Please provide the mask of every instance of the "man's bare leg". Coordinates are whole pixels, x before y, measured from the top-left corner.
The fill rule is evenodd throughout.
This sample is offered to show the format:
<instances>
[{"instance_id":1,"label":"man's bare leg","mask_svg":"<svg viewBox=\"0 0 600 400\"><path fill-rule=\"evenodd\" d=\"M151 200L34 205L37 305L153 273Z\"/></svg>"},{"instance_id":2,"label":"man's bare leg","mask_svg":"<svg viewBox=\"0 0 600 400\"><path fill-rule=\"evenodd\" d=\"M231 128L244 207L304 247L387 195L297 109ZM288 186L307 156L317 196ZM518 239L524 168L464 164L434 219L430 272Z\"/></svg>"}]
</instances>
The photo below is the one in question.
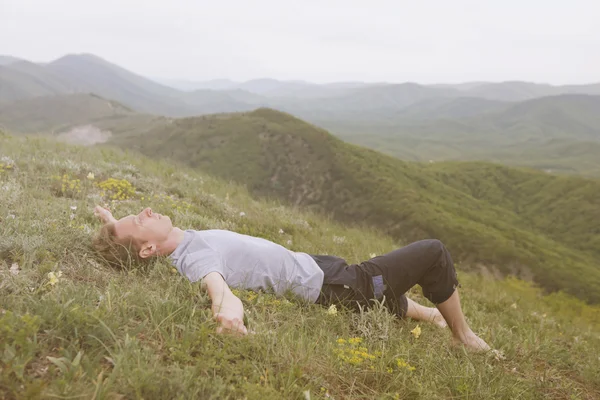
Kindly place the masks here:
<instances>
[{"instance_id":1,"label":"man's bare leg","mask_svg":"<svg viewBox=\"0 0 600 400\"><path fill-rule=\"evenodd\" d=\"M406 316L416 320L431 322L443 328L447 326L447 324L444 318L438 309L426 307L419 304L413 301L407 297L407 301L408 307L407 306Z\"/></svg>"},{"instance_id":2,"label":"man's bare leg","mask_svg":"<svg viewBox=\"0 0 600 400\"><path fill-rule=\"evenodd\" d=\"M437 305L437 307L448 324L453 334L453 342L456 344L462 344L471 350L478 351L486 351L490 350L490 346L482 339L475 334L468 325L461 308L458 290L455 290L449 299Z\"/></svg>"}]
</instances>

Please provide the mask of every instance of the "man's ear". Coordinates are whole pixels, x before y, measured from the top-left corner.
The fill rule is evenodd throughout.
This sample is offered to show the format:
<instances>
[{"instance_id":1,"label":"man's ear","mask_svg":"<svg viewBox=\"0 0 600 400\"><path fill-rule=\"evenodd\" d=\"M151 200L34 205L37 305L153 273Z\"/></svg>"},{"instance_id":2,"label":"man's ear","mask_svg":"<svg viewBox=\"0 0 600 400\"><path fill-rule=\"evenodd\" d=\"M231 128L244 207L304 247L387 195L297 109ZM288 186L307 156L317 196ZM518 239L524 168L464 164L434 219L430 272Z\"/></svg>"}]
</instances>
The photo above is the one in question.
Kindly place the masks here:
<instances>
[{"instance_id":1,"label":"man's ear","mask_svg":"<svg viewBox=\"0 0 600 400\"><path fill-rule=\"evenodd\" d=\"M152 256L156 254L157 247L156 244L146 243L145 243L142 247L139 252L139 256L144 259Z\"/></svg>"}]
</instances>

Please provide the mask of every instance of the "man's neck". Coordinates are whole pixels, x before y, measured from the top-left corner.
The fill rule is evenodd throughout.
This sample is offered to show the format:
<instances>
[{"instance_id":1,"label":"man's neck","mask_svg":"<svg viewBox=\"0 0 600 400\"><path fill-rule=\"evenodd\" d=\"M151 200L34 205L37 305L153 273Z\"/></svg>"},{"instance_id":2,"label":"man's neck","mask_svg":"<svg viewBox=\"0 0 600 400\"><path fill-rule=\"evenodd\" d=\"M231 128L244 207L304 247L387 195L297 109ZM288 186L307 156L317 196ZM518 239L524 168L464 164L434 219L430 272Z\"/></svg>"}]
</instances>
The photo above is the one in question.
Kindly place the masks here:
<instances>
[{"instance_id":1,"label":"man's neck","mask_svg":"<svg viewBox=\"0 0 600 400\"><path fill-rule=\"evenodd\" d=\"M159 250L159 254L166 256L171 254L178 246L182 242L184 238L184 231L176 227L174 227L170 233L168 238L160 245Z\"/></svg>"}]
</instances>

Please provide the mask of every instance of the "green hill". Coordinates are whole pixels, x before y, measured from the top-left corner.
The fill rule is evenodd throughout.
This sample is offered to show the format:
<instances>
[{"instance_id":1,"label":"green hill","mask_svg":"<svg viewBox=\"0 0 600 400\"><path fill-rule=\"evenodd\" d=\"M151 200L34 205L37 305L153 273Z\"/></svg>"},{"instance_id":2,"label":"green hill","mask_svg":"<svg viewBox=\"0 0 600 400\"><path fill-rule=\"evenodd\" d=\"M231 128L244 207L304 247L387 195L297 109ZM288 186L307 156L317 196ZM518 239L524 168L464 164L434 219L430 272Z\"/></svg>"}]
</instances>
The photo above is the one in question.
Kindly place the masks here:
<instances>
[{"instance_id":1,"label":"green hill","mask_svg":"<svg viewBox=\"0 0 600 400\"><path fill-rule=\"evenodd\" d=\"M600 96L578 95L561 95L532 100L519 103L499 103L483 100L462 98L416 104L409 108L402 114L379 121L368 119L364 116L348 117L339 123L333 119L318 119L319 124L333 129L343 137L363 135L368 136L384 136L389 139L407 137L417 138L425 140L442 140L449 143L462 140L485 144L489 147L501 144L558 139L583 140L600 140L600 119L598 111L600 107ZM479 115L460 117L467 112L463 108L480 109ZM412 113L418 116L411 119Z\"/></svg>"},{"instance_id":2,"label":"green hill","mask_svg":"<svg viewBox=\"0 0 600 400\"><path fill-rule=\"evenodd\" d=\"M121 118L134 115L133 110L114 101L105 99L93 94L72 94L59 96L37 97L0 106L0 126L13 132L24 133L58 132L73 125L93 123L98 120L110 118Z\"/></svg>"},{"instance_id":3,"label":"green hill","mask_svg":"<svg viewBox=\"0 0 600 400\"><path fill-rule=\"evenodd\" d=\"M282 199L291 204L326 213L340 221L373 225L403 241L437 237L447 243L457 258L472 265L483 264L504 274L534 275L535 280L550 290L562 289L593 302L600 301L599 234L589 222L599 218L600 181L560 177L537 172L484 164L443 164L432 166L406 162L345 143L326 132L289 115L268 109L262 109L251 113L207 116L166 121L160 124L116 132L111 143L130 149L136 149L150 156L168 158L246 185L255 194ZM483 196L470 187L480 180L491 197ZM521 188L536 196L511 195Z\"/></svg>"},{"instance_id":4,"label":"green hill","mask_svg":"<svg viewBox=\"0 0 600 400\"><path fill-rule=\"evenodd\" d=\"M196 229L228 229L269 239L298 251L335 254L354 262L399 247L397 241L368 229L355 229L336 224L321 215L303 213L276 203L256 200L242 187L178 165L108 148L81 148L38 138L13 138L0 134L0 293L0 399L88 398L207 399L242 398L268 400L291 399L413 399L479 398L492 399L594 399L600 397L600 378L597 362L600 339L600 310L559 292L548 296L516 279L498 280L466 272L458 265L463 309L473 329L501 353L480 355L450 349L450 332L424 323L419 338L410 333L418 324L413 320L398 321L379 308L355 314L340 309L335 315L318 306L292 302L266 294L239 291L253 335L243 338L216 335L207 295L180 275L176 275L164 259L147 266L118 271L101 264L92 255L89 244L98 224L91 212L96 202L108 202L118 217L149 207L172 216L178 227ZM132 189L126 200L111 201L114 192L103 193L98 185L112 177ZM288 119L274 119L264 109L251 118L270 118L270 130ZM347 355L354 351L361 356L349 363ZM410 296L424 303L417 289Z\"/></svg>"},{"instance_id":5,"label":"green hill","mask_svg":"<svg viewBox=\"0 0 600 400\"><path fill-rule=\"evenodd\" d=\"M408 119L451 119L484 115L510 107L510 103L483 99L472 97L459 97L457 98L434 98L415 103L400 110L397 116Z\"/></svg>"},{"instance_id":6,"label":"green hill","mask_svg":"<svg viewBox=\"0 0 600 400\"><path fill-rule=\"evenodd\" d=\"M483 103L478 99L466 100L462 98L441 100L435 99L422 104L418 103L392 118L359 115L355 117L349 116L342 120L324 117L312 121L350 142L375 149L406 160L424 161L433 160L485 160L514 165L530 166L556 172L577 173L600 176L600 154L597 149L600 142L600 123L597 110L600 110L600 96L576 95L562 95L532 100L520 103ZM460 117L466 104L470 110L480 109L482 114ZM576 158L572 156L574 147L578 149Z\"/></svg>"},{"instance_id":7,"label":"green hill","mask_svg":"<svg viewBox=\"0 0 600 400\"><path fill-rule=\"evenodd\" d=\"M41 96L49 96L59 94L71 93L75 91L74 88L68 80L47 70L44 67L25 61L8 64L10 65L0 65L0 101L9 102Z\"/></svg>"}]
</instances>

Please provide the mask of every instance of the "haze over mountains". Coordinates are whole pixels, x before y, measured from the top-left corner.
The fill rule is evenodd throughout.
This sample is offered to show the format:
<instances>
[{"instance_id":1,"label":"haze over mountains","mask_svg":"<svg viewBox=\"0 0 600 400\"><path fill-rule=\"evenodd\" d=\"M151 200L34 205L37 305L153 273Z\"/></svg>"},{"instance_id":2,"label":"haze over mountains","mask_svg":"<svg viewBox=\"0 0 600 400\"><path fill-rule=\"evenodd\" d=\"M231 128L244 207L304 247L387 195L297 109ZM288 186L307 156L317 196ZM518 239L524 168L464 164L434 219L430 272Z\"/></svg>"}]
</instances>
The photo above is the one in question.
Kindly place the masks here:
<instances>
[{"instance_id":1,"label":"haze over mountains","mask_svg":"<svg viewBox=\"0 0 600 400\"><path fill-rule=\"evenodd\" d=\"M460 84L421 85L414 83L386 83L342 82L327 84L317 84L301 81L281 81L273 79L258 79L245 82L235 82L225 79L200 82L161 80L161 84L133 73L91 54L70 54L46 64L36 64L9 56L0 56L3 100L14 100L33 97L39 95L51 95L96 90L102 97L109 97L109 92L123 97L113 99L126 103L125 93L145 94L158 100L160 96L190 98L184 92L210 91L223 92L236 99L235 91L245 91L257 96L247 97L243 102L254 106L256 102L279 101L286 105L286 100L268 100L272 98L321 98L338 97L347 104L362 105L375 101L370 107L385 106L389 108L401 108L428 98L445 97L453 98L470 97L502 101L521 101L541 97L565 94L581 94L600 95L600 84L555 86L525 82L504 82L500 83L480 82ZM21 76L19 91L10 91L6 85L8 76ZM184 104L176 104L182 109L171 111L182 115L195 110L186 108ZM114 93L116 84L121 86L121 91ZM12 82L12 87L18 86L16 82ZM167 109L160 114L169 114Z\"/></svg>"},{"instance_id":2,"label":"haze over mountains","mask_svg":"<svg viewBox=\"0 0 600 400\"><path fill-rule=\"evenodd\" d=\"M66 56L46 64L37 64L7 56L0 57L0 106L19 101L26 108L28 99L78 93L92 93L141 113L178 117L211 113L249 111L261 107L267 107L286 112L323 127L347 141L376 149L406 160L422 161L459 160L489 160L508 164L529 166L547 171L596 175L600 174L598 151L600 144L600 129L598 125L600 84L555 86L525 82L442 84L434 85L345 82L320 85L301 81L280 81L272 79L259 79L246 82L234 82L224 79L202 82L169 82L173 87L150 80L90 54ZM22 127L16 126L6 110L2 113L11 121L10 129L32 128L32 124ZM44 129L43 124L36 124L35 129ZM0 120L0 124L10 124L5 120Z\"/></svg>"}]
</instances>

